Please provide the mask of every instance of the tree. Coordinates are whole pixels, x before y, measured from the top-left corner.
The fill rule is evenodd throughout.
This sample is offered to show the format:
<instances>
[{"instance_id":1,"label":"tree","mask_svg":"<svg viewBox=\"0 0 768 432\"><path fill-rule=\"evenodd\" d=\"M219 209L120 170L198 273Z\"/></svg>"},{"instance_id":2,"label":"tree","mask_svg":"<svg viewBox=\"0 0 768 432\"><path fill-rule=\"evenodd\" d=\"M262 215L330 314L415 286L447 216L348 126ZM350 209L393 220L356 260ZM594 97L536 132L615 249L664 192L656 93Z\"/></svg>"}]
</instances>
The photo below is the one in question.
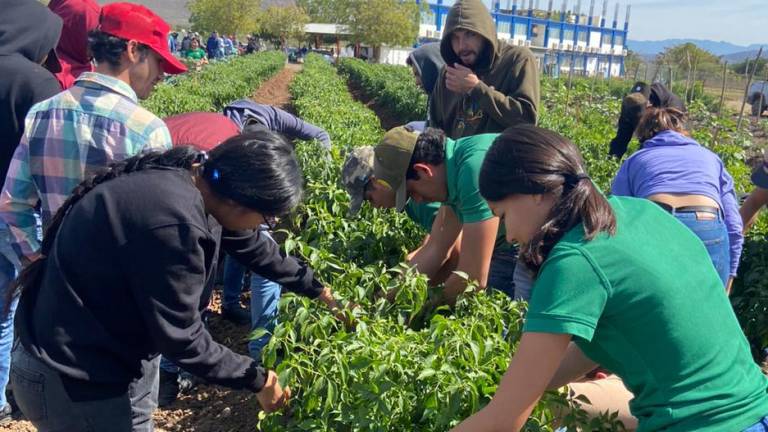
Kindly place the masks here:
<instances>
[{"instance_id":1,"label":"tree","mask_svg":"<svg viewBox=\"0 0 768 432\"><path fill-rule=\"evenodd\" d=\"M255 32L259 29L259 19L261 12L261 0L229 0L225 2L218 0L190 0L188 7L191 13L190 21L193 31L204 33L211 31L216 31L226 34L241 34Z\"/></svg>"},{"instance_id":2,"label":"tree","mask_svg":"<svg viewBox=\"0 0 768 432\"><path fill-rule=\"evenodd\" d=\"M421 9L415 0L356 0L353 5L351 19L349 23L350 30L356 40L374 47L376 53L381 45L402 46L409 46L414 43L418 35Z\"/></svg>"},{"instance_id":3,"label":"tree","mask_svg":"<svg viewBox=\"0 0 768 432\"><path fill-rule=\"evenodd\" d=\"M355 0L298 0L296 4L304 10L313 22L333 24L347 24L351 21L352 9Z\"/></svg>"},{"instance_id":4,"label":"tree","mask_svg":"<svg viewBox=\"0 0 768 432\"><path fill-rule=\"evenodd\" d=\"M754 67L755 63L755 58L750 58L739 63L733 64L731 68L735 73L743 75L747 73L747 65L749 65L749 72L751 72ZM768 59L762 58L757 62L756 76L762 76L766 71L766 64L768 64Z\"/></svg>"},{"instance_id":5,"label":"tree","mask_svg":"<svg viewBox=\"0 0 768 432\"><path fill-rule=\"evenodd\" d=\"M270 6L264 13L262 17L262 36L270 39L280 46L285 46L289 39L299 39L303 37L306 24L310 22L310 17L306 13L303 8L296 6L286 6L282 7L276 6Z\"/></svg>"},{"instance_id":6,"label":"tree","mask_svg":"<svg viewBox=\"0 0 768 432\"><path fill-rule=\"evenodd\" d=\"M644 64L644 61L641 56L632 50L629 49L624 61L624 66L627 76L630 74L634 74L639 69L640 65Z\"/></svg>"},{"instance_id":7,"label":"tree","mask_svg":"<svg viewBox=\"0 0 768 432\"><path fill-rule=\"evenodd\" d=\"M681 89L677 89L686 100L690 100L694 97L694 92L697 76L702 72L713 74L717 74L721 68L720 63L720 58L706 50L700 48L692 43L685 43L668 48L662 53L658 55L656 61L657 65L666 67L666 70L673 70L672 76L674 81L679 82L684 81ZM670 83L670 86L675 92L674 83Z\"/></svg>"}]
</instances>

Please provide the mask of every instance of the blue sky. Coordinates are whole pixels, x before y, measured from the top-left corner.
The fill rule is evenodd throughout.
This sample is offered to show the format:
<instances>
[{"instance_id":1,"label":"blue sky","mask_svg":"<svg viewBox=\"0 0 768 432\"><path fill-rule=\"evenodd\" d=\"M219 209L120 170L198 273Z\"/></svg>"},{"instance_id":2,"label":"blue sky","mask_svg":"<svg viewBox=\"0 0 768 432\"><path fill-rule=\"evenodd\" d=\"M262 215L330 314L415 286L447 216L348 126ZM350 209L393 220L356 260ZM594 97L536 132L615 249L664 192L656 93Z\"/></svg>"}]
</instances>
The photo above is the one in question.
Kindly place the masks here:
<instances>
[{"instance_id":1,"label":"blue sky","mask_svg":"<svg viewBox=\"0 0 768 432\"><path fill-rule=\"evenodd\" d=\"M619 22L623 24L626 3L632 4L632 15L630 21L630 38L637 40L656 40L676 38L706 39L729 42L739 45L745 45L763 43L768 44L768 0L620 0ZM612 20L615 0L609 0L608 14ZM590 0L582 0L582 11L587 12ZM559 9L563 0L554 0L554 8ZM569 9L575 7L576 0L568 0ZM602 7L602 0L596 0L596 11ZM548 0L539 0L540 7L545 8ZM501 0L502 8L507 4L507 0ZM491 0L484 0L487 5L491 5ZM447 4L454 3L448 0Z\"/></svg>"}]
</instances>

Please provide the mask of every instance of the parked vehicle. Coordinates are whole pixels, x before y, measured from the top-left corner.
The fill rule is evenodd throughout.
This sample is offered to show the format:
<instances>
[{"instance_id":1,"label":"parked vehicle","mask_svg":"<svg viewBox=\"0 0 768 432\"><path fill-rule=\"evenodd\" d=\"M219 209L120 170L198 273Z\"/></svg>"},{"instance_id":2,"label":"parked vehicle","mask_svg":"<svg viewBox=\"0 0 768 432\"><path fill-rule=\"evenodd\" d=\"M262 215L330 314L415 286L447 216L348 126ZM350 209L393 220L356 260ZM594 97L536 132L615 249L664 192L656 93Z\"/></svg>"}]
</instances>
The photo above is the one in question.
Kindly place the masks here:
<instances>
[{"instance_id":1,"label":"parked vehicle","mask_svg":"<svg viewBox=\"0 0 768 432\"><path fill-rule=\"evenodd\" d=\"M752 107L752 115L755 116L761 115L768 107L768 82L764 81L755 81L750 87L748 94L747 101Z\"/></svg>"}]
</instances>

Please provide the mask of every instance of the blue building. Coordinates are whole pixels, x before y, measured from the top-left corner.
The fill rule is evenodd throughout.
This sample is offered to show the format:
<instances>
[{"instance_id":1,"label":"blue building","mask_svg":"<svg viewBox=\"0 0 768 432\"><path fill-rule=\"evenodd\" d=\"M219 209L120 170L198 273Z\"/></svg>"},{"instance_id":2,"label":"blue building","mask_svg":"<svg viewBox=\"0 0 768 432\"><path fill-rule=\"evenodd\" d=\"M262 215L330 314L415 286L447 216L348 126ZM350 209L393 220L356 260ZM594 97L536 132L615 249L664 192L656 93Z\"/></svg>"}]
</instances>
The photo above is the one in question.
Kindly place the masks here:
<instances>
[{"instance_id":1,"label":"blue building","mask_svg":"<svg viewBox=\"0 0 768 432\"><path fill-rule=\"evenodd\" d=\"M625 18L622 28L618 25L619 3L615 3L615 10L612 21L607 21L608 1L603 0L601 14L595 15L595 0L590 0L588 14L582 14L581 0L577 0L573 8L569 9L569 0L563 0L559 10L553 10L553 0L548 0L548 9L539 9L539 0L507 0L503 6L499 0L492 0L491 13L495 22L499 40L512 44L529 47L539 60L539 67L544 73L555 76L571 71L577 75L593 76L599 74L605 77L624 76L624 62L627 52L625 45L628 33L631 6L627 5ZM444 0L432 0L422 14L419 37L421 42L440 40L448 12L453 2Z\"/></svg>"}]
</instances>

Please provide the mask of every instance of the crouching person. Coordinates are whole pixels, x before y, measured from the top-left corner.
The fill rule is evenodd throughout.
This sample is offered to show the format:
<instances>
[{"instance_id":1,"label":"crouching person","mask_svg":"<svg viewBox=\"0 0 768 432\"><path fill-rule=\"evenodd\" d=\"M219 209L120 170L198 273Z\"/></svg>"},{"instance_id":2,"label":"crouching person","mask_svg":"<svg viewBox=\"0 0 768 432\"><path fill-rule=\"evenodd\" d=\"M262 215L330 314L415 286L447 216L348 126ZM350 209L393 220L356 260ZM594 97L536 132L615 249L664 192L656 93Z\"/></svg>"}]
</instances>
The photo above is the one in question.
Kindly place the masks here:
<instances>
[{"instance_id":1,"label":"crouching person","mask_svg":"<svg viewBox=\"0 0 768 432\"><path fill-rule=\"evenodd\" d=\"M25 268L10 295L21 291L17 319L20 341L13 353L12 381L17 402L25 415L40 431L152 431L151 415L144 425L131 424L136 412L153 409L153 389L157 376L158 353L212 383L255 392L264 411L278 410L288 402L290 390L279 385L275 373L213 341L201 321L200 302L207 282L214 277L219 246L238 252L238 258L246 262L250 251L263 250L258 228L267 218L287 213L299 203L302 192L302 175L291 146L280 137L267 132L231 138L210 152L210 156L187 147L132 157L81 183L53 218L42 245L42 258ZM331 292L315 281L310 268L293 261L295 280L309 280L306 295L328 297ZM272 248L278 258L263 266L274 273L281 262L291 261ZM331 299L328 307L338 307ZM261 255L253 254L253 263Z\"/></svg>"}]
</instances>

